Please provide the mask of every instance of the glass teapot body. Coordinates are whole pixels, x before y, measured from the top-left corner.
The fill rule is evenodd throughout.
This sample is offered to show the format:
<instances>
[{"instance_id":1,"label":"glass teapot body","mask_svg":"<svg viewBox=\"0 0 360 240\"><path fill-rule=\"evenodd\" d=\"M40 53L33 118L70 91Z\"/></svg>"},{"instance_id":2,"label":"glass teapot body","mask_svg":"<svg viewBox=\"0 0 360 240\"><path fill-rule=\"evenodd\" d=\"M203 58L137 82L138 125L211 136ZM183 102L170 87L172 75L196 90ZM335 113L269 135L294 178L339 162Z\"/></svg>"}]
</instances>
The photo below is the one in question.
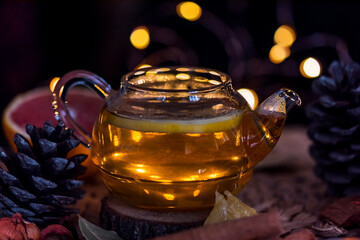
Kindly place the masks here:
<instances>
[{"instance_id":1,"label":"glass teapot body","mask_svg":"<svg viewBox=\"0 0 360 240\"><path fill-rule=\"evenodd\" d=\"M251 177L254 165L261 160L273 148L280 134L285 117L261 116L250 110L246 102L238 92L233 89L230 79L227 75L210 69L198 68L171 67L140 69L124 76L119 91L105 90L106 84L101 87L94 79L81 78L91 80L89 86L105 97L105 104L98 117L91 136L91 156L93 161L100 169L104 182L111 191L127 202L136 206L153 209L190 209L210 207L214 205L215 191L228 190L234 194L243 188ZM58 119L71 125L68 114L63 118L58 110ZM263 136L270 133L270 138L265 141ZM74 79L73 73L64 79ZM83 138L85 134L78 130ZM255 152L250 148L256 146ZM278 133L273 129L279 129ZM57 101L63 97L59 96Z\"/></svg>"}]
</instances>

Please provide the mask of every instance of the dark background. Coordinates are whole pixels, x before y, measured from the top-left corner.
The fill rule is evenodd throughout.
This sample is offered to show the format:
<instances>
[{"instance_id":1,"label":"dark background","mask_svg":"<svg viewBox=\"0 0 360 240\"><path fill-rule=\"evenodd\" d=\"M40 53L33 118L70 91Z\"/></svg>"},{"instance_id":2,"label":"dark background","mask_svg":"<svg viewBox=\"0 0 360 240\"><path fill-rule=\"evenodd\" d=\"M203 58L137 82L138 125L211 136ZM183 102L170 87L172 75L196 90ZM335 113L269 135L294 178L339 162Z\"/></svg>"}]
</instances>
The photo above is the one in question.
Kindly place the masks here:
<instances>
[{"instance_id":1,"label":"dark background","mask_svg":"<svg viewBox=\"0 0 360 240\"><path fill-rule=\"evenodd\" d=\"M118 88L121 76L135 68L144 59L161 50L171 52L172 47L182 53L173 58L164 57L156 65L193 65L214 68L230 74L236 88L247 87L254 89L259 95L261 101L280 87L288 87L298 92L304 100L304 105L289 116L289 123L304 124L308 122L304 112L306 105L315 98L310 89L312 80L301 77L298 67L302 60L311 56L320 60L325 74L327 68L332 61L340 59L335 48L340 43L348 47L350 56L357 62L360 57L360 15L360 3L353 1L233 1L196 1L204 11L201 21L191 22L176 16L175 7L181 1L144 1L122 0L120 1L92 1L77 3L62 3L51 1L47 3L19 1L6 1L0 3L0 107L1 111L15 95L41 85L46 85L53 76L61 76L71 70L84 69L94 72L106 79L114 88ZM275 65L268 61L268 53L273 44L273 36L276 29L284 23L293 26L297 34L297 39L292 48L292 55L281 64ZM131 46L129 37L133 29L141 24L149 27L152 41L146 50L138 50ZM241 49L235 53L228 49L228 43L216 37L216 32L232 31L241 44ZM176 40L169 44L164 44L168 39L169 30ZM205 20L205 16L213 16L217 21Z\"/></svg>"}]
</instances>

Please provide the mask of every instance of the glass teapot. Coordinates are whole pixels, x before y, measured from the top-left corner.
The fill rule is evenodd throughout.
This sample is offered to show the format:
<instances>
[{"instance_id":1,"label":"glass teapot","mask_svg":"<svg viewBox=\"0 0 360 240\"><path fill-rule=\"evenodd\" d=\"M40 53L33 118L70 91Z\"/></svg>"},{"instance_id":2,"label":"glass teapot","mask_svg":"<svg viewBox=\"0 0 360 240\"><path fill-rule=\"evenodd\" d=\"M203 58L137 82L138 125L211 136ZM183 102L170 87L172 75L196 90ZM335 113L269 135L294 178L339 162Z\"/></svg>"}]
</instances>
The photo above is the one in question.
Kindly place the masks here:
<instances>
[{"instance_id":1,"label":"glass teapot","mask_svg":"<svg viewBox=\"0 0 360 240\"><path fill-rule=\"evenodd\" d=\"M235 194L245 186L252 175L254 166L271 151L279 139L288 111L295 105L301 105L301 100L296 93L288 89L281 89L268 98L253 111L249 107L246 101L232 86L230 76L215 70L193 67L165 67L140 69L125 75L121 80L120 90L115 91L101 78L93 73L82 70L72 71L63 76L52 89L54 97L53 104L56 118L67 126L75 130L75 135L85 144L91 148L91 158L99 168L104 182L113 193L132 205L152 209L190 209L212 207L215 199L215 191L221 192L227 190ZM73 119L67 108L67 94L69 89L76 85L85 85L105 99L104 106L99 114L91 135L85 132Z\"/></svg>"}]
</instances>

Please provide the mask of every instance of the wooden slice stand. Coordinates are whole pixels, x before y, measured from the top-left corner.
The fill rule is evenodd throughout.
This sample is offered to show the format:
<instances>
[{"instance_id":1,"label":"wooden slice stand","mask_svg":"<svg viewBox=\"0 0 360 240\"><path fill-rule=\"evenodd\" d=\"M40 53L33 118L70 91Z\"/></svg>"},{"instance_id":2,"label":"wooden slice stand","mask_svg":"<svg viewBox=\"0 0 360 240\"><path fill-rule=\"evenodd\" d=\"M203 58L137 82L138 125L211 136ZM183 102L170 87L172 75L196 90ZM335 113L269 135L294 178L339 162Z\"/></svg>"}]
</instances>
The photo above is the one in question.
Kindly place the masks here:
<instances>
[{"instance_id":1,"label":"wooden slice stand","mask_svg":"<svg viewBox=\"0 0 360 240\"><path fill-rule=\"evenodd\" d=\"M116 231L123 239L147 239L191 228L201 226L209 214L212 209L203 210L182 212L178 211L156 211L138 208L130 205L110 195L110 196L103 198L101 207L100 218L100 225L106 229Z\"/></svg>"}]
</instances>

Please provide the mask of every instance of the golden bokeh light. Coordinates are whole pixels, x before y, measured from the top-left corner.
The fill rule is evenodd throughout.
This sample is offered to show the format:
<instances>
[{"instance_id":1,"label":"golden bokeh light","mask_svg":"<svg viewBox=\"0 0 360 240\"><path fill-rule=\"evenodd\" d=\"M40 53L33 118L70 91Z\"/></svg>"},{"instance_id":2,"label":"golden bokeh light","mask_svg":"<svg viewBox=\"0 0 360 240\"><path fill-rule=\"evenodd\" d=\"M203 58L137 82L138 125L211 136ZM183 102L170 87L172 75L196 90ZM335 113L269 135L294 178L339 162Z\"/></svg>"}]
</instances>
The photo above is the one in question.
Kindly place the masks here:
<instances>
[{"instance_id":1,"label":"golden bokeh light","mask_svg":"<svg viewBox=\"0 0 360 240\"><path fill-rule=\"evenodd\" d=\"M219 140L223 139L224 135L224 133L222 132L215 132L214 134L215 138Z\"/></svg>"},{"instance_id":2,"label":"golden bokeh light","mask_svg":"<svg viewBox=\"0 0 360 240\"><path fill-rule=\"evenodd\" d=\"M164 198L167 200L171 201L175 199L175 196L172 194L163 194Z\"/></svg>"},{"instance_id":3,"label":"golden bokeh light","mask_svg":"<svg viewBox=\"0 0 360 240\"><path fill-rule=\"evenodd\" d=\"M202 135L199 133L188 133L185 135L192 137L199 137Z\"/></svg>"},{"instance_id":4,"label":"golden bokeh light","mask_svg":"<svg viewBox=\"0 0 360 240\"><path fill-rule=\"evenodd\" d=\"M146 71L146 76L152 76L157 74L157 71L153 69L151 70Z\"/></svg>"},{"instance_id":5,"label":"golden bokeh light","mask_svg":"<svg viewBox=\"0 0 360 240\"><path fill-rule=\"evenodd\" d=\"M218 173L212 173L214 174L211 174L207 177L211 178L215 178L218 177Z\"/></svg>"},{"instance_id":6,"label":"golden bokeh light","mask_svg":"<svg viewBox=\"0 0 360 240\"><path fill-rule=\"evenodd\" d=\"M197 4L193 2L189 1L185 1L187 2L182 2L177 5L176 10L177 14L181 17L185 19L190 21L194 21L198 20L201 16L202 15L202 11L201 7Z\"/></svg>"},{"instance_id":7,"label":"golden bokeh light","mask_svg":"<svg viewBox=\"0 0 360 240\"><path fill-rule=\"evenodd\" d=\"M139 143L142 138L142 133L138 131L132 130L131 133L131 137L133 141Z\"/></svg>"},{"instance_id":8,"label":"golden bokeh light","mask_svg":"<svg viewBox=\"0 0 360 240\"><path fill-rule=\"evenodd\" d=\"M180 74L176 74L175 78L179 80L188 80L192 77L188 74L184 73L178 73Z\"/></svg>"},{"instance_id":9,"label":"golden bokeh light","mask_svg":"<svg viewBox=\"0 0 360 240\"><path fill-rule=\"evenodd\" d=\"M200 190L196 190L193 192L193 196L196 197L200 194Z\"/></svg>"},{"instance_id":10,"label":"golden bokeh light","mask_svg":"<svg viewBox=\"0 0 360 240\"><path fill-rule=\"evenodd\" d=\"M51 80L50 85L50 89L53 93L55 89L55 87L60 79L59 77L55 77Z\"/></svg>"},{"instance_id":11,"label":"golden bokeh light","mask_svg":"<svg viewBox=\"0 0 360 240\"><path fill-rule=\"evenodd\" d=\"M149 45L150 41L150 36L148 28L147 28L144 26L138 26L140 27L136 27L132 32L130 36L130 41L133 46L138 49L144 49Z\"/></svg>"},{"instance_id":12,"label":"golden bokeh light","mask_svg":"<svg viewBox=\"0 0 360 240\"><path fill-rule=\"evenodd\" d=\"M271 49L269 53L269 58L272 63L278 64L284 61L290 54L290 49L286 47L280 46L282 45L274 45Z\"/></svg>"},{"instance_id":13,"label":"golden bokeh light","mask_svg":"<svg viewBox=\"0 0 360 240\"><path fill-rule=\"evenodd\" d=\"M258 101L258 96L255 91L254 91L251 89L242 88L238 90L237 90L245 99L248 103L248 104L252 110L256 108L258 104L259 100Z\"/></svg>"},{"instance_id":14,"label":"golden bokeh light","mask_svg":"<svg viewBox=\"0 0 360 240\"><path fill-rule=\"evenodd\" d=\"M320 62L317 59L310 57L301 62L300 67L300 72L304 77L309 78L314 78L318 77L321 73L321 66Z\"/></svg>"},{"instance_id":15,"label":"golden bokeh light","mask_svg":"<svg viewBox=\"0 0 360 240\"><path fill-rule=\"evenodd\" d=\"M222 83L216 80L208 80L208 83L215 85L219 85Z\"/></svg>"},{"instance_id":16,"label":"golden bokeh light","mask_svg":"<svg viewBox=\"0 0 360 240\"><path fill-rule=\"evenodd\" d=\"M115 147L119 146L120 145L120 141L118 136L116 135L114 135L113 138L113 143Z\"/></svg>"},{"instance_id":17,"label":"golden bokeh light","mask_svg":"<svg viewBox=\"0 0 360 240\"><path fill-rule=\"evenodd\" d=\"M290 47L294 42L296 39L296 35L294 29L287 25L281 25L276 31L274 35L274 42L279 45L286 47Z\"/></svg>"},{"instance_id":18,"label":"golden bokeh light","mask_svg":"<svg viewBox=\"0 0 360 240\"><path fill-rule=\"evenodd\" d=\"M151 175L150 178L156 179L160 179L162 177L155 175Z\"/></svg>"},{"instance_id":19,"label":"golden bokeh light","mask_svg":"<svg viewBox=\"0 0 360 240\"><path fill-rule=\"evenodd\" d=\"M142 64L138 65L135 69L136 70L146 68L153 67L149 64Z\"/></svg>"}]
</instances>

